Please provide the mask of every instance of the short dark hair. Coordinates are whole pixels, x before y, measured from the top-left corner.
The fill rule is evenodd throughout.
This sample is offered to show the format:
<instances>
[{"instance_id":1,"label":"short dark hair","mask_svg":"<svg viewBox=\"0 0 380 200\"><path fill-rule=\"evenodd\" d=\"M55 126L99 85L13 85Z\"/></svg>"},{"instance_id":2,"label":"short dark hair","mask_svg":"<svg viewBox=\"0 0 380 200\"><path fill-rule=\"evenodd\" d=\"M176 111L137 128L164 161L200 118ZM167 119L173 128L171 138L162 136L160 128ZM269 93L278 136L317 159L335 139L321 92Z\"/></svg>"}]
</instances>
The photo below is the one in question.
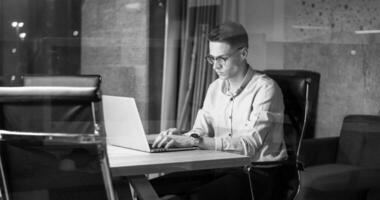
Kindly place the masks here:
<instances>
[{"instance_id":1,"label":"short dark hair","mask_svg":"<svg viewBox=\"0 0 380 200\"><path fill-rule=\"evenodd\" d=\"M217 26L209 32L208 39L211 42L225 42L230 45L234 47L247 47L248 49L248 35L244 27L240 24L235 22L227 21Z\"/></svg>"}]
</instances>

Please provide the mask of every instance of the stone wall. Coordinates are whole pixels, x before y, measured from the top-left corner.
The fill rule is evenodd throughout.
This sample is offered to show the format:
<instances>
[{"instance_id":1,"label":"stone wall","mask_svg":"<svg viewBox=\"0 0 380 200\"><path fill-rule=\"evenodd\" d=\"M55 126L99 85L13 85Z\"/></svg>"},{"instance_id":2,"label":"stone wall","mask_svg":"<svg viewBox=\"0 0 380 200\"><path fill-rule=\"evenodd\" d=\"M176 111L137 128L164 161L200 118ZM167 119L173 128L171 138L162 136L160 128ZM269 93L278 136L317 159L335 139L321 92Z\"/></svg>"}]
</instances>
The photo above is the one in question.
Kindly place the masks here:
<instances>
[{"instance_id":1,"label":"stone wall","mask_svg":"<svg viewBox=\"0 0 380 200\"><path fill-rule=\"evenodd\" d=\"M103 94L135 97L144 126L147 127L148 111L148 15L149 17L148 0L85 0L82 9L82 33L81 37L82 41L81 58L82 74L98 74L102 75L102 88Z\"/></svg>"},{"instance_id":2,"label":"stone wall","mask_svg":"<svg viewBox=\"0 0 380 200\"><path fill-rule=\"evenodd\" d=\"M339 135L343 117L349 114L377 114L380 109L380 56L379 34L357 34L356 31L380 29L380 19L378 14L380 7L380 1L349 1L345 0L331 1L299 0L297 1L287 2L285 9L287 17L285 35L287 40L284 50L284 68L308 69L319 72L321 75L316 133L318 137L334 136Z\"/></svg>"},{"instance_id":3,"label":"stone wall","mask_svg":"<svg viewBox=\"0 0 380 200\"><path fill-rule=\"evenodd\" d=\"M380 54L380 34L356 34L364 30L380 30L380 19L378 14L380 9L380 1L374 0L359 1L355 0L337 0L333 1L315 0L295 0L291 1L283 0L262 1L258 0L247 0L239 2L244 4L246 16L243 21L251 37L253 50L249 52L253 53L251 62L254 67L260 69L303 69L315 71L321 74L316 127L316 137L327 137L339 135L343 117L349 114L379 114L380 108Z\"/></svg>"}]
</instances>

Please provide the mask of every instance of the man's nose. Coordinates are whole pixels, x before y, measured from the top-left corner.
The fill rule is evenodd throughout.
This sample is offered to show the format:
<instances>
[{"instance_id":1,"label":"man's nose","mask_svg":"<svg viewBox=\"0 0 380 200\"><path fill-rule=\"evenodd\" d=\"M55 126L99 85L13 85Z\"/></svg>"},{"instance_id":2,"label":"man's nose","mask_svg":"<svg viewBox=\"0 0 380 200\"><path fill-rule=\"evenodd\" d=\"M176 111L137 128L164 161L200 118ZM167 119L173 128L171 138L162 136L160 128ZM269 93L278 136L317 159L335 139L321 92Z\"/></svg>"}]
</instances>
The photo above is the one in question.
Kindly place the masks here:
<instances>
[{"instance_id":1,"label":"man's nose","mask_svg":"<svg viewBox=\"0 0 380 200\"><path fill-rule=\"evenodd\" d=\"M217 63L219 62L214 61L213 66L213 68L214 70L219 69L221 68L221 64Z\"/></svg>"}]
</instances>

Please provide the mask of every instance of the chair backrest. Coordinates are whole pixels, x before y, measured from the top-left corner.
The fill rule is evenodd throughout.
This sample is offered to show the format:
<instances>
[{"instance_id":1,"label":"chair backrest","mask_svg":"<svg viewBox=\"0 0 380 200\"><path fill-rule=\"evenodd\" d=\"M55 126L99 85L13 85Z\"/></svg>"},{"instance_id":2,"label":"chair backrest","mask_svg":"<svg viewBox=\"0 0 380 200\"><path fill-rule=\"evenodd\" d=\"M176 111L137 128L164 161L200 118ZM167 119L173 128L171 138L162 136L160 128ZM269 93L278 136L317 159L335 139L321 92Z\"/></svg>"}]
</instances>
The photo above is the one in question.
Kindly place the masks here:
<instances>
[{"instance_id":1,"label":"chair backrest","mask_svg":"<svg viewBox=\"0 0 380 200\"><path fill-rule=\"evenodd\" d=\"M100 76L94 75L86 76L24 76L18 86L0 86L1 121L0 134L2 138L0 146L2 185L2 196L8 199L31 199L37 191L36 199L81 199L85 198L100 199L114 199L113 189L106 151L104 130L99 124L101 120L101 114Z\"/></svg>"},{"instance_id":2,"label":"chair backrest","mask_svg":"<svg viewBox=\"0 0 380 200\"><path fill-rule=\"evenodd\" d=\"M259 162L253 163L253 171L258 170L256 174L254 173L257 177L261 176L260 169L263 165L266 168L275 164L276 171L280 171L276 175L276 184L270 183L269 185L264 181L267 177L253 179L253 185L260 185L252 188L255 194L255 199L268 199L260 193L263 191L270 191L275 194L273 198L278 199L294 199L299 191L299 184L300 180L299 171L303 168L299 161L299 154L301 147L301 142L304 137L309 137L313 127L310 127L310 123L315 115L320 75L318 73L304 70L267 70L263 72L274 80L279 86L283 94L285 110L284 111L284 137L287 149L288 159L284 161L275 161Z\"/></svg>"},{"instance_id":3,"label":"chair backrest","mask_svg":"<svg viewBox=\"0 0 380 200\"><path fill-rule=\"evenodd\" d=\"M313 118L311 116L315 116L320 74L315 72L302 70L267 70L263 72L277 82L283 93L285 109L284 114L285 114L284 123L284 135L290 159L297 160L299 155L301 140L307 135L307 131L311 130L310 122Z\"/></svg>"},{"instance_id":4,"label":"chair backrest","mask_svg":"<svg viewBox=\"0 0 380 200\"><path fill-rule=\"evenodd\" d=\"M375 159L379 157L380 151L380 115L349 115L344 117L340 136L339 141L338 151L337 158L337 162L340 163L348 164L366 167L371 168L380 168L380 159Z\"/></svg>"},{"instance_id":5,"label":"chair backrest","mask_svg":"<svg viewBox=\"0 0 380 200\"><path fill-rule=\"evenodd\" d=\"M24 76L20 85L9 87L1 87L2 117L2 121L1 125L7 127L7 129L20 131L24 130L38 132L60 132L67 133L76 132L87 133L95 131L94 122L96 116L92 109L97 108L96 104L100 101L99 89L101 80L99 76L91 75L81 76ZM33 113L33 118L24 118L25 113ZM71 123L66 122L71 121Z\"/></svg>"}]
</instances>

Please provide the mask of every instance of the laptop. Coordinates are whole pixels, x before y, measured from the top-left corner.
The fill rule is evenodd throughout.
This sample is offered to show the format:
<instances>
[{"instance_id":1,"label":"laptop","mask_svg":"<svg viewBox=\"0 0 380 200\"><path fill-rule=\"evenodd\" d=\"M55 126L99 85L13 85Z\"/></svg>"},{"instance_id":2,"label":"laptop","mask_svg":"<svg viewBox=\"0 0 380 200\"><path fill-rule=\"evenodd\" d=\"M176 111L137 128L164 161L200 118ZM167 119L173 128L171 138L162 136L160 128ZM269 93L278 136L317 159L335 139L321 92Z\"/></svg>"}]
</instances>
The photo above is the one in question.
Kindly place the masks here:
<instances>
[{"instance_id":1,"label":"laptop","mask_svg":"<svg viewBox=\"0 0 380 200\"><path fill-rule=\"evenodd\" d=\"M178 147L166 148L152 148L148 141L144 128L139 115L136 103L134 98L128 97L115 96L107 95L102 95L102 100L104 120L105 128L107 136L107 142L112 145L146 152L160 152L175 151L192 150L197 149L196 147L176 148Z\"/></svg>"}]
</instances>

